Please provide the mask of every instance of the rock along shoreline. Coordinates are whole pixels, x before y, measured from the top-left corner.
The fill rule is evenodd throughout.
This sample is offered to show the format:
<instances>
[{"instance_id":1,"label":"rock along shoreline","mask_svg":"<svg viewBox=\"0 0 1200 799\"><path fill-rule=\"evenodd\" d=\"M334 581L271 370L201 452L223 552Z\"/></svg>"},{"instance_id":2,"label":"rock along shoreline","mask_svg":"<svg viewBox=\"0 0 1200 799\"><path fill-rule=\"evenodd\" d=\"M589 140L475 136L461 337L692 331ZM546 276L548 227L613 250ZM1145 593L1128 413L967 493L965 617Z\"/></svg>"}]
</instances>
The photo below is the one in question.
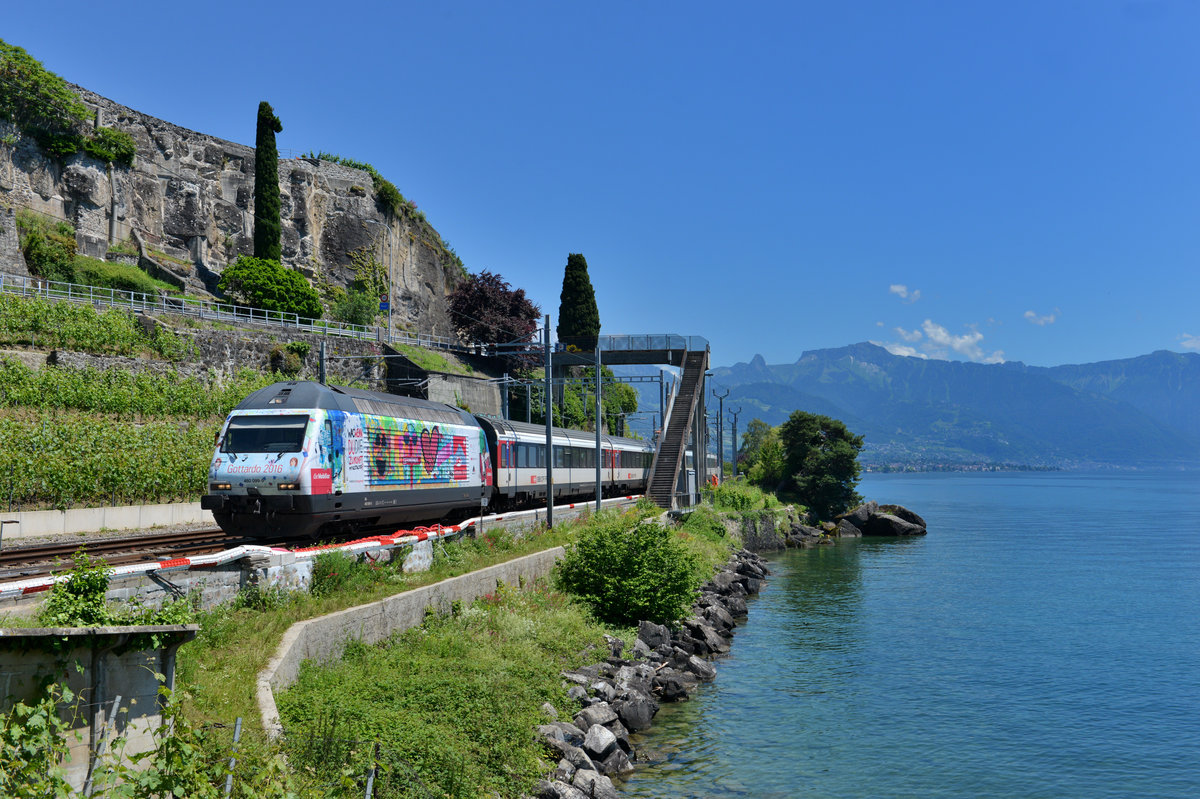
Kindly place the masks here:
<instances>
[{"instance_id":1,"label":"rock along shoreline","mask_svg":"<svg viewBox=\"0 0 1200 799\"><path fill-rule=\"evenodd\" d=\"M752 551L740 550L701 590L691 616L671 628L642 620L629 657L622 657L626 646L620 639L608 638L611 654L604 662L562 673L570 695L582 705L571 721L559 720L552 705L543 706L551 720L537 729L550 751L560 756L556 769L538 785L537 796L543 799L617 799L620 795L610 777L632 772L637 756L628 735L649 728L661 703L686 700L695 687L716 677L716 667L707 658L728 652L736 623L748 613L746 598L757 593L768 573L765 561Z\"/></svg>"},{"instance_id":2,"label":"rock along shoreline","mask_svg":"<svg viewBox=\"0 0 1200 799\"><path fill-rule=\"evenodd\" d=\"M620 799L611 778L632 772L638 756L628 736L649 728L661 703L687 700L692 689L716 677L716 668L709 658L729 652L735 626L748 615L747 598L758 593L769 572L765 560L750 549L738 550L718 573L702 586L691 616L671 628L642 620L629 657L624 657L625 642L606 635L611 653L604 662L562 673L570 696L582 706L570 721L558 719L557 711L548 703L542 707L549 721L536 729L550 752L559 756L558 764L547 778L539 782L535 795L541 799ZM907 536L927 534L924 518L902 506L867 502L817 528L793 521L786 530L772 531L774 535L751 535L754 549L806 548L834 543L834 539L868 536Z\"/></svg>"}]
</instances>

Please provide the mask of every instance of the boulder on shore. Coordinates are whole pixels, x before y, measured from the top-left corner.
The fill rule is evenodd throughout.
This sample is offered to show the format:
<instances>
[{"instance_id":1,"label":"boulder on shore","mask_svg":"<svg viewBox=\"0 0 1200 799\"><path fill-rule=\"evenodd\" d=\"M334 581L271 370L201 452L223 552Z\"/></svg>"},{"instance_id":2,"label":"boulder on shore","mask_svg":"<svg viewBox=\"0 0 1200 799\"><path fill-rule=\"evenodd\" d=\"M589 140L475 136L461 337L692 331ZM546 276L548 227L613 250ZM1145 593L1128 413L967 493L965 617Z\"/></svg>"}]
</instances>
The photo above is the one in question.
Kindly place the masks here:
<instances>
[{"instance_id":1,"label":"boulder on shore","mask_svg":"<svg viewBox=\"0 0 1200 799\"><path fill-rule=\"evenodd\" d=\"M864 536L900 536L923 535L927 532L925 520L914 512L900 505L878 505L874 502L869 502L837 517L837 523L843 537L853 534L852 530L856 529Z\"/></svg>"}]
</instances>

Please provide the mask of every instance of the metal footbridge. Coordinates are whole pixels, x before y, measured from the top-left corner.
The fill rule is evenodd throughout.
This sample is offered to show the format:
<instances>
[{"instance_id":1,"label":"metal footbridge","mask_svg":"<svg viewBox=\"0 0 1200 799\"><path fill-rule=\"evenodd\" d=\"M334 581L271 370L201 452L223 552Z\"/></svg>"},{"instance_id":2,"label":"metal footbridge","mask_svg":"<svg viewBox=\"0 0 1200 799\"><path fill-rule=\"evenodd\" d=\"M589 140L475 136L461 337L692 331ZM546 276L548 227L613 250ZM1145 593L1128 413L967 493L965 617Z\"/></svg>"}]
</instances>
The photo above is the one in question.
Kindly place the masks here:
<instances>
[{"instance_id":1,"label":"metal footbridge","mask_svg":"<svg viewBox=\"0 0 1200 799\"><path fill-rule=\"evenodd\" d=\"M699 501L698 490L709 479L706 455L708 448L705 398L706 392L705 381L710 362L710 343L703 337L672 334L644 334L640 335L603 335L598 337L597 352L555 352L552 356L554 367L561 368L572 365L593 365L598 358L603 365L669 365L683 368L672 397L665 410L647 494L660 508L671 509L694 505ZM688 452L697 454L688 465Z\"/></svg>"}]
</instances>

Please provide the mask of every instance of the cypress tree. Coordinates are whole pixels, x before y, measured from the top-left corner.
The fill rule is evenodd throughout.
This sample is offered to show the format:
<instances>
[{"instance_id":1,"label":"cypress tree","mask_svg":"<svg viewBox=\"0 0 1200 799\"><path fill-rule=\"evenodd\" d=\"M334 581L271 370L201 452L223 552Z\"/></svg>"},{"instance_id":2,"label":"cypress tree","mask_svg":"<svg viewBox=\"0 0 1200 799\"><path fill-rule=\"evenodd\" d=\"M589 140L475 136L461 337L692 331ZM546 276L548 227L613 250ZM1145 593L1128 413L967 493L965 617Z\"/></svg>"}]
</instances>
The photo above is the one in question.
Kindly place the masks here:
<instances>
[{"instance_id":1,"label":"cypress tree","mask_svg":"<svg viewBox=\"0 0 1200 799\"><path fill-rule=\"evenodd\" d=\"M557 330L559 341L583 350L594 350L601 326L594 290L588 275L586 260L582 254L569 254L565 270L561 294Z\"/></svg>"},{"instance_id":2,"label":"cypress tree","mask_svg":"<svg viewBox=\"0 0 1200 799\"><path fill-rule=\"evenodd\" d=\"M278 157L275 134L282 131L281 121L276 117L270 104L263 100L259 105L256 131L254 257L279 262L281 258L281 232L278 172Z\"/></svg>"}]
</instances>

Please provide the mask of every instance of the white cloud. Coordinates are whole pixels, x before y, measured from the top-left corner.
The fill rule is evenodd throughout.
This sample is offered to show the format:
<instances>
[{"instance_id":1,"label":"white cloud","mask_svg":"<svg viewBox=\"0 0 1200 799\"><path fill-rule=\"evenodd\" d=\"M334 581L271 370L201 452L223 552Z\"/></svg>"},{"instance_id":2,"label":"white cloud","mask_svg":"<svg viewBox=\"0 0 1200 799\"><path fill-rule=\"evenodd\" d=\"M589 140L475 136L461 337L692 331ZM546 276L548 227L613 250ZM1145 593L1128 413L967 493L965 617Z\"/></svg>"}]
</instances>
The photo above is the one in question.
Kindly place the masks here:
<instances>
[{"instance_id":1,"label":"white cloud","mask_svg":"<svg viewBox=\"0 0 1200 799\"><path fill-rule=\"evenodd\" d=\"M1032 324L1039 326L1043 326L1053 324L1056 320L1056 315L1061 312L1056 308L1054 313L1043 315L1039 315L1032 310L1027 310L1024 314L1024 318Z\"/></svg>"},{"instance_id":2,"label":"white cloud","mask_svg":"<svg viewBox=\"0 0 1200 799\"><path fill-rule=\"evenodd\" d=\"M891 284L889 287L889 293L895 294L903 300L910 304L915 302L920 299L921 294L920 290L915 289L910 292L906 285L902 284Z\"/></svg>"},{"instance_id":3,"label":"white cloud","mask_svg":"<svg viewBox=\"0 0 1200 799\"><path fill-rule=\"evenodd\" d=\"M884 348L890 353L897 356L912 357L928 360L929 356L916 350L912 347L892 342L871 342Z\"/></svg>"},{"instance_id":4,"label":"white cloud","mask_svg":"<svg viewBox=\"0 0 1200 799\"><path fill-rule=\"evenodd\" d=\"M906 342L912 343L921 339L923 334L920 330L907 331L900 327L896 327L895 330L898 335Z\"/></svg>"},{"instance_id":5,"label":"white cloud","mask_svg":"<svg viewBox=\"0 0 1200 799\"><path fill-rule=\"evenodd\" d=\"M954 336L944 327L926 319L921 326L928 341L921 347L934 358L947 359L950 350L974 362L987 363L1004 363L1003 351L998 350L987 354L980 345L984 335L973 329L970 333Z\"/></svg>"},{"instance_id":6,"label":"white cloud","mask_svg":"<svg viewBox=\"0 0 1200 799\"><path fill-rule=\"evenodd\" d=\"M1200 335L1182 334L1179 338L1181 342L1181 348L1200 351Z\"/></svg>"}]
</instances>

